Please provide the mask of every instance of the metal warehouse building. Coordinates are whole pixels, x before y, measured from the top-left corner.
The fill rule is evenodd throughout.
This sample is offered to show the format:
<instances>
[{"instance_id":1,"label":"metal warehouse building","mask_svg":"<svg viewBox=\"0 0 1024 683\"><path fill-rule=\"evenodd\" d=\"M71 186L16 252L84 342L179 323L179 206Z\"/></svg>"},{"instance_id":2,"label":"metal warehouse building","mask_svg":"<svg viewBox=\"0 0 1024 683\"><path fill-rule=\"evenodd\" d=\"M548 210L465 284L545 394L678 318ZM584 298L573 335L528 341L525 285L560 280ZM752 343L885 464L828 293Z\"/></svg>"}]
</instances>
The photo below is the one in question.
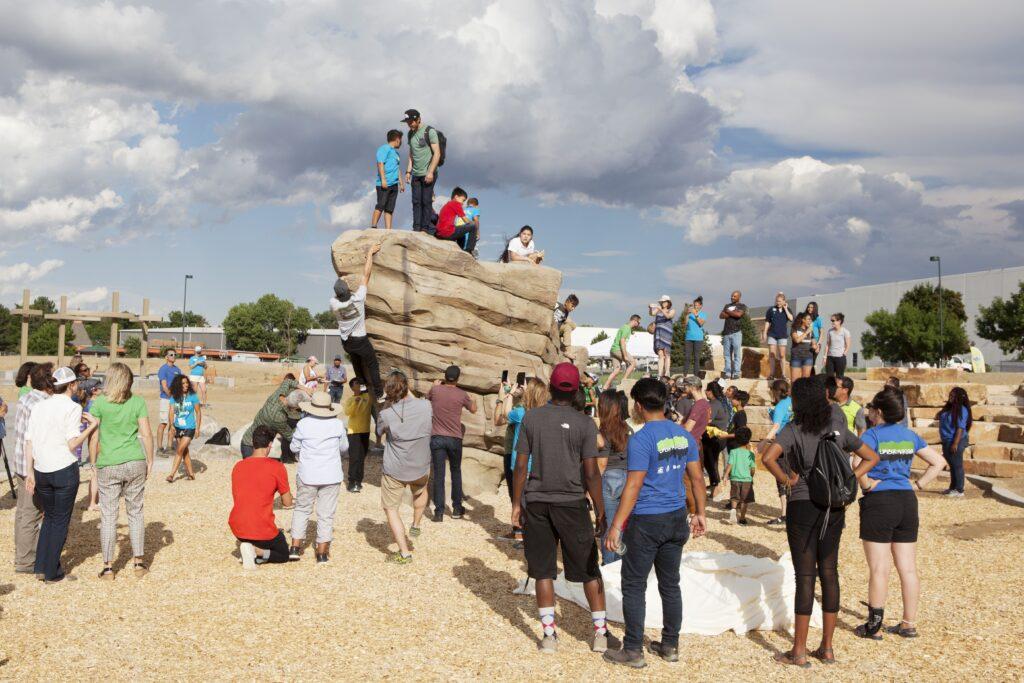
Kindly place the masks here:
<instances>
[{"instance_id":1,"label":"metal warehouse building","mask_svg":"<svg viewBox=\"0 0 1024 683\"><path fill-rule=\"evenodd\" d=\"M810 300L816 301L823 317L838 312L845 314L845 323L851 333L851 364L861 366L882 364L878 359L864 359L860 337L868 328L865 322L865 316L878 309L895 311L903 294L914 287L924 283L937 284L936 278L927 278L848 288L842 292L799 296L795 310L802 311ZM1019 283L1024 280L1024 266L952 275L943 275L942 288L960 292L968 318L966 325L967 336L983 351L987 363L997 370L1002 362L1012 360L1004 355L996 345L978 336L973 323L980 306L988 306L997 295L1007 299L1018 290Z\"/></svg>"}]
</instances>

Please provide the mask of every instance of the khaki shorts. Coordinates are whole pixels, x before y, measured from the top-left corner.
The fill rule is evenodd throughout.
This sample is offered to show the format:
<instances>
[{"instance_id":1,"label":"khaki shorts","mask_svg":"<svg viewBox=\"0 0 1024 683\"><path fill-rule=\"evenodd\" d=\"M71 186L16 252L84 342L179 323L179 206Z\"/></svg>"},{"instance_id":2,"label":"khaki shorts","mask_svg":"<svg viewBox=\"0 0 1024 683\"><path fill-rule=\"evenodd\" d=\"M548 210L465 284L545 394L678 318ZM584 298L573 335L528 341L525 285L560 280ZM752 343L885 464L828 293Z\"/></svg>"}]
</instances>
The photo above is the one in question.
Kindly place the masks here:
<instances>
[{"instance_id":1,"label":"khaki shorts","mask_svg":"<svg viewBox=\"0 0 1024 683\"><path fill-rule=\"evenodd\" d=\"M189 375L188 377L190 381L194 384L205 384L206 380L205 375Z\"/></svg>"},{"instance_id":2,"label":"khaki shorts","mask_svg":"<svg viewBox=\"0 0 1024 683\"><path fill-rule=\"evenodd\" d=\"M410 490L414 499L426 492L426 488L429 480L429 473L418 479L411 482L403 482L382 473L381 482L381 498L383 510L395 510L399 509L402 501L404 491L407 486Z\"/></svg>"},{"instance_id":3,"label":"khaki shorts","mask_svg":"<svg viewBox=\"0 0 1024 683\"><path fill-rule=\"evenodd\" d=\"M160 398L159 403L159 424L167 424L169 419L169 399Z\"/></svg>"}]
</instances>

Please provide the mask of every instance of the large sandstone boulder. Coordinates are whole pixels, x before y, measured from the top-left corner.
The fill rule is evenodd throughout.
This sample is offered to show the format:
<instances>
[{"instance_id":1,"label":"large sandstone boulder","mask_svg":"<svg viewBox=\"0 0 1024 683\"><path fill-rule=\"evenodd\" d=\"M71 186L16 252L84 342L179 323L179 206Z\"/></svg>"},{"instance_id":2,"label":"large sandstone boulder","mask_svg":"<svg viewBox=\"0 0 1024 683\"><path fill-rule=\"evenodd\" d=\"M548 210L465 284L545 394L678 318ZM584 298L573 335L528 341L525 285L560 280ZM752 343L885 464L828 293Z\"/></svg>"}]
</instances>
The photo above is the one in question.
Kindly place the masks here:
<instances>
[{"instance_id":1,"label":"large sandstone boulder","mask_svg":"<svg viewBox=\"0 0 1024 683\"><path fill-rule=\"evenodd\" d=\"M988 395L986 385L968 383L962 384L934 383L930 384L903 384L902 387L910 407L941 407L946 403L951 389L955 386L960 386L966 390L969 400L974 404L985 404Z\"/></svg>"},{"instance_id":2,"label":"large sandstone boulder","mask_svg":"<svg viewBox=\"0 0 1024 683\"><path fill-rule=\"evenodd\" d=\"M964 372L958 368L918 368L896 367L869 367L867 371L867 380L883 382L894 376L900 379L901 383L913 382L918 383L936 383L940 382L947 383L951 382L955 383L963 380Z\"/></svg>"},{"instance_id":3,"label":"large sandstone boulder","mask_svg":"<svg viewBox=\"0 0 1024 683\"><path fill-rule=\"evenodd\" d=\"M490 424L502 370L547 378L552 365L559 360L558 342L552 314L561 283L561 272L550 268L520 263L506 264L478 261L451 242L433 239L426 234L402 231L348 230L335 241L332 250L334 269L355 290L359 283L368 248L379 241L384 246L376 256L366 302L367 330L376 350L383 375L393 366L408 374L414 393L424 395L450 364L462 367L460 385L477 399L479 410L474 417L465 412L466 446L501 452L505 430Z\"/></svg>"},{"instance_id":4,"label":"large sandstone boulder","mask_svg":"<svg viewBox=\"0 0 1024 683\"><path fill-rule=\"evenodd\" d=\"M742 347L741 352L741 364L740 373L743 378L755 379L763 377L767 377L769 368L768 361L768 349L748 347Z\"/></svg>"}]
</instances>

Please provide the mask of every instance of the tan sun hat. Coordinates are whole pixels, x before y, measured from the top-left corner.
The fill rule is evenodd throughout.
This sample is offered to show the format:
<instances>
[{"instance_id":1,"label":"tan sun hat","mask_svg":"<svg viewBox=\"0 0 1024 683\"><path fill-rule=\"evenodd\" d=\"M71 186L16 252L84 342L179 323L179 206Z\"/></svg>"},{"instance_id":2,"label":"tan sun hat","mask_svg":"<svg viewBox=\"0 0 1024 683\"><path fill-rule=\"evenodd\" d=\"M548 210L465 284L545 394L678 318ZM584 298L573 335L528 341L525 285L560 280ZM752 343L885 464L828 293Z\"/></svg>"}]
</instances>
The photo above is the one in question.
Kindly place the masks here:
<instances>
[{"instance_id":1,"label":"tan sun hat","mask_svg":"<svg viewBox=\"0 0 1024 683\"><path fill-rule=\"evenodd\" d=\"M336 417L340 412L339 404L332 403L330 396L327 392L321 391L317 391L312 394L311 400L299 404L300 410L311 415L321 417Z\"/></svg>"}]
</instances>

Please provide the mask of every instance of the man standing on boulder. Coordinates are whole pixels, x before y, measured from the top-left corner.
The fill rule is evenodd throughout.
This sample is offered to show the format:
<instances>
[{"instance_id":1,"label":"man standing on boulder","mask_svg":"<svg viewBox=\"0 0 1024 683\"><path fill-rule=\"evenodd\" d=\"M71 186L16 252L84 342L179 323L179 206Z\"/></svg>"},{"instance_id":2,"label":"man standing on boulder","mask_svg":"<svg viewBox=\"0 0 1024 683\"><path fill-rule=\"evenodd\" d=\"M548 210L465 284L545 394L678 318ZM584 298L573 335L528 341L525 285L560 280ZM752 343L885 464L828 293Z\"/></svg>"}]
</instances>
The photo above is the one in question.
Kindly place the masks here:
<instances>
[{"instance_id":1,"label":"man standing on boulder","mask_svg":"<svg viewBox=\"0 0 1024 683\"><path fill-rule=\"evenodd\" d=\"M355 294L351 292L347 283L339 277L334 286L335 297L331 299L330 306L336 318L343 348L349 356L353 366L354 374L364 383L371 385L375 398L382 403L384 394L376 352L367 335L365 323L365 302L367 294L367 286L371 276L373 264L373 256L380 251L382 245L378 243L370 247L367 254L361 283Z\"/></svg>"},{"instance_id":2,"label":"man standing on boulder","mask_svg":"<svg viewBox=\"0 0 1024 683\"><path fill-rule=\"evenodd\" d=\"M741 372L742 329L739 322L747 312L747 306L741 302L741 292L737 290L732 292L730 302L722 310L719 317L725 321L722 333L722 341L724 356L724 370L722 377L726 379L739 379Z\"/></svg>"},{"instance_id":3,"label":"man standing on boulder","mask_svg":"<svg viewBox=\"0 0 1024 683\"><path fill-rule=\"evenodd\" d=\"M604 587L598 562L598 549L595 539L602 536L606 528L601 475L597 462L597 427L592 419L574 409L572 403L579 389L579 370L571 363L559 363L552 371L550 384L551 402L527 412L523 420L517 445L512 516L513 527L525 526L525 553L529 577L536 580L536 596L543 636L538 646L542 652L554 653L558 646L555 613L554 579L557 575L557 558L560 545L566 581L582 583L592 615L594 633L591 650L599 653L619 649L619 642L607 631ZM586 496L589 492L597 522L592 522ZM527 461L533 462L527 481ZM525 490L525 514L521 505Z\"/></svg>"},{"instance_id":4,"label":"man standing on boulder","mask_svg":"<svg viewBox=\"0 0 1024 683\"><path fill-rule=\"evenodd\" d=\"M436 232L431 222L434 187L437 177L437 168L441 160L441 152L438 132L433 128L422 123L420 113L414 109L408 109L402 122L407 124L409 128L408 138L409 150L407 169L405 179L411 188L413 218L412 223L412 231L424 231L432 235Z\"/></svg>"}]
</instances>

